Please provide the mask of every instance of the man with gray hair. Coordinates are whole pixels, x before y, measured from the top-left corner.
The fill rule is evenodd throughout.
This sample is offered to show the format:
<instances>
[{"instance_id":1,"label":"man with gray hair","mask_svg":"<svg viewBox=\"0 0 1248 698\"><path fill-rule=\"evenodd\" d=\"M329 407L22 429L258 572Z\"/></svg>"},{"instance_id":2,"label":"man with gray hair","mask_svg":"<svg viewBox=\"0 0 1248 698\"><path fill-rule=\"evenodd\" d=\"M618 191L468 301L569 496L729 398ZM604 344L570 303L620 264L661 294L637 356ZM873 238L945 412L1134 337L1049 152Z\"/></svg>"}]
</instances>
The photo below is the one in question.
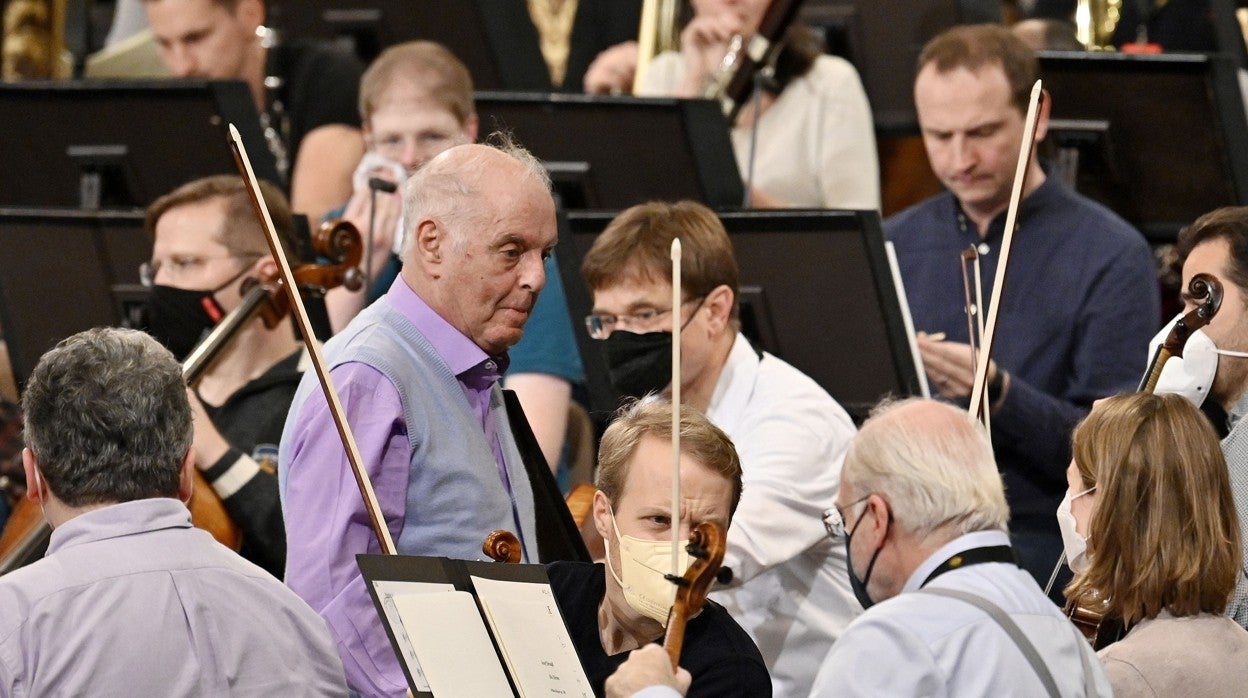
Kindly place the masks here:
<instances>
[{"instance_id":1,"label":"man with gray hair","mask_svg":"<svg viewBox=\"0 0 1248 698\"><path fill-rule=\"evenodd\" d=\"M851 585L866 611L849 626L824 661L811 695L924 695L931 696L992 695L1109 696L1110 687L1094 651L1016 562L1007 531L1008 507L988 436L963 410L935 401L914 399L883 407L865 423L846 453L836 505L825 514L829 534L846 544Z\"/></svg>"},{"instance_id":2,"label":"man with gray hair","mask_svg":"<svg viewBox=\"0 0 1248 698\"><path fill-rule=\"evenodd\" d=\"M66 339L42 358L29 379L24 398L26 447L22 453L29 498L40 506L53 531L46 558L0 578L0 695L139 695L146 696L275 695L337 696L345 690L342 668L324 621L271 575L214 541L209 533L193 527L185 503L193 494L192 416L181 369L169 351L143 332L97 328Z\"/></svg>"},{"instance_id":3,"label":"man with gray hair","mask_svg":"<svg viewBox=\"0 0 1248 698\"><path fill-rule=\"evenodd\" d=\"M503 397L497 383L507 364L507 350L519 340L545 278L543 265L556 241L555 209L546 173L532 155L517 147L470 144L447 149L413 174L405 186L404 217L406 227L402 273L385 295L358 315L325 346L325 357L399 553L469 559L479 558L482 539L494 529L508 529L519 535L526 561L538 561L538 519L534 495ZM355 554L380 551L325 400L314 377L308 374L297 392L281 442L279 476L288 542L286 582L326 618L337 640L350 687L363 695L402 695L408 686L356 566Z\"/></svg>"}]
</instances>

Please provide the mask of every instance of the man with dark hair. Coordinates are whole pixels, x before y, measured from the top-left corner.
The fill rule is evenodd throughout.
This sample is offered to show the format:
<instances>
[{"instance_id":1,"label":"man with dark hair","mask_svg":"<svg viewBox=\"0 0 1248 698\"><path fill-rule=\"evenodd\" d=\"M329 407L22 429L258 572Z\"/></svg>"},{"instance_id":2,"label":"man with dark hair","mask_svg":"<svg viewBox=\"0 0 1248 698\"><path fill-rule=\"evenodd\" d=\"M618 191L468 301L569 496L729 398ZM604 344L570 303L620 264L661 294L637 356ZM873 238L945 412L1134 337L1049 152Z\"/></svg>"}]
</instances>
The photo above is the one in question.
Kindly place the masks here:
<instances>
[{"instance_id":1,"label":"man with dark hair","mask_svg":"<svg viewBox=\"0 0 1248 698\"><path fill-rule=\"evenodd\" d=\"M545 279L543 266L556 240L555 211L548 178L537 159L519 147L466 144L445 151L416 172L405 186L406 238L402 273L383 297L363 311L325 346L325 357L399 553L477 559L485 535L498 528L517 533L527 562L547 554L538 529L543 520L498 380L507 364L507 350L518 341ZM316 377L308 374L299 388L283 433L279 472L288 543L287 583L327 619L336 637L351 688L365 695L402 695L407 683L364 585L354 556L380 550Z\"/></svg>"},{"instance_id":2,"label":"man with dark hair","mask_svg":"<svg viewBox=\"0 0 1248 698\"><path fill-rule=\"evenodd\" d=\"M1110 211L1067 188L1033 159L1026 164L1026 177L988 375L992 436L1010 505L1013 542L1025 569L1044 584L1061 555L1062 544L1053 513L1065 491L1071 431L1095 399L1135 387L1146 360L1146 346L1159 321L1158 290L1151 254L1142 236ZM885 221L885 233L894 242L926 373L943 398L964 403L970 398L974 374L963 279L958 260L972 246L979 256L985 302L992 294L1029 97L1038 69L1034 53L1005 27L994 25L959 26L932 39L921 54L914 92L919 123L931 166L947 190ZM1035 138L1039 143L1048 128L1048 98L1042 102Z\"/></svg>"},{"instance_id":3,"label":"man with dark hair","mask_svg":"<svg viewBox=\"0 0 1248 698\"><path fill-rule=\"evenodd\" d=\"M1213 277L1221 286L1222 305L1210 322L1198 332L1206 341L1188 339L1183 364L1185 374L1226 412L1230 431L1222 442L1241 529L1244 558L1248 559L1248 424L1243 418L1248 413L1248 357L1248 301L1248 207L1225 207L1206 214L1182 231L1178 240L1178 252L1183 260L1182 285L1185 310L1192 310L1199 300L1191 298L1188 289L1193 276L1203 274ZM1242 626L1248 627L1248 562L1239 573L1235 591L1225 613ZM1198 363L1195 355L1199 350L1204 360ZM1203 373L1194 367L1202 364L1207 368ZM1166 384L1159 382L1158 390L1167 390Z\"/></svg>"},{"instance_id":4,"label":"man with dark hair","mask_svg":"<svg viewBox=\"0 0 1248 698\"><path fill-rule=\"evenodd\" d=\"M27 446L22 453L30 500L38 503L53 531L47 557L0 579L0 695L89 695L199 696L211 694L339 696L345 691L342 669L324 621L278 581L214 541L208 533L192 527L184 502L192 495L192 416L180 367L168 351L142 332L99 328L75 335L47 353L32 372L23 398Z\"/></svg>"},{"instance_id":5,"label":"man with dark hair","mask_svg":"<svg viewBox=\"0 0 1248 698\"><path fill-rule=\"evenodd\" d=\"M278 446L286 414L307 362L288 316L270 328L259 313L245 322L191 389L190 402L195 414L195 463L242 534L240 554L280 578L285 566L285 541L276 476ZM148 331L182 360L225 315L242 305L245 283L277 276L277 263L272 257L241 177L221 174L191 182L154 201L147 211L146 227L153 240L152 259L143 269L142 280L151 287ZM288 259L297 257L293 217L281 191L265 181L260 186Z\"/></svg>"},{"instance_id":6,"label":"man with dark hair","mask_svg":"<svg viewBox=\"0 0 1248 698\"><path fill-rule=\"evenodd\" d=\"M827 541L818 517L837 493L841 457L855 430L849 415L816 382L779 358L755 348L739 330L738 270L730 238L716 214L698 202L643 203L619 214L597 239L583 261L582 274L592 294L593 312L585 321L591 337L602 342L611 381L619 392L636 397L670 389L673 318L670 249L674 237L682 242L681 369L682 401L701 411L733 440L740 455L745 491L728 536L725 563L735 572L731 585L713 595L750 634L765 659L776 695L806 695L819 662L860 609L847 583L844 553Z\"/></svg>"},{"instance_id":7,"label":"man with dark hair","mask_svg":"<svg viewBox=\"0 0 1248 698\"><path fill-rule=\"evenodd\" d=\"M293 207L315 221L351 194L351 174L363 151L355 102L362 68L354 56L331 46L297 40L278 42L274 33L264 27L265 0L144 0L147 18L163 62L174 77L243 81L248 85L280 174L287 179Z\"/></svg>"}]
</instances>

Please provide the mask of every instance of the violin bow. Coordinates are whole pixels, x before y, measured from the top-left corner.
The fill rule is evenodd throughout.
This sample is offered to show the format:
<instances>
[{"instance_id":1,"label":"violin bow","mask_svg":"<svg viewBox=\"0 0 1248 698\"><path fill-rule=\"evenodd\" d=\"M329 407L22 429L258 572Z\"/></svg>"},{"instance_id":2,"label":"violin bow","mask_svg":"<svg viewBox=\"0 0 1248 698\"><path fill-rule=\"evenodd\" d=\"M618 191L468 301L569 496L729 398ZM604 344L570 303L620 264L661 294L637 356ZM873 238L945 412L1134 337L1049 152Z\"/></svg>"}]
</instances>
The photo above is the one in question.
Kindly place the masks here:
<instances>
[{"instance_id":1,"label":"violin bow","mask_svg":"<svg viewBox=\"0 0 1248 698\"><path fill-rule=\"evenodd\" d=\"M980 346L979 353L968 411L970 415L982 422L987 412L984 407L985 394L988 370L991 362L991 353L1013 237L1016 230L1018 209L1025 183L1027 171L1035 150L1034 142L1042 96L1042 81L1036 80L1031 91L1023 136L1006 218L1004 235L994 281L985 329Z\"/></svg>"},{"instance_id":2,"label":"violin bow","mask_svg":"<svg viewBox=\"0 0 1248 698\"><path fill-rule=\"evenodd\" d=\"M382 553L392 555L397 552L368 475L362 464L363 460L350 427L344 415L340 401L314 333L290 266L283 251L266 204L260 194L258 183L241 137L234 125L229 124L229 139L237 166L246 184L254 210L261 221L272 256L278 263L283 289L287 294L306 348L309 354L344 447Z\"/></svg>"},{"instance_id":3,"label":"violin bow","mask_svg":"<svg viewBox=\"0 0 1248 698\"><path fill-rule=\"evenodd\" d=\"M679 569L679 552L682 541L680 534L680 509L681 489L680 478L681 436L680 432L681 390L681 347L683 294L681 269L682 259L682 248L679 238L673 238L670 251L672 266L672 324L673 328L672 363L671 434L672 452L672 494L671 527L672 547L671 551L672 567L671 576L677 580L684 574L684 570Z\"/></svg>"}]
</instances>

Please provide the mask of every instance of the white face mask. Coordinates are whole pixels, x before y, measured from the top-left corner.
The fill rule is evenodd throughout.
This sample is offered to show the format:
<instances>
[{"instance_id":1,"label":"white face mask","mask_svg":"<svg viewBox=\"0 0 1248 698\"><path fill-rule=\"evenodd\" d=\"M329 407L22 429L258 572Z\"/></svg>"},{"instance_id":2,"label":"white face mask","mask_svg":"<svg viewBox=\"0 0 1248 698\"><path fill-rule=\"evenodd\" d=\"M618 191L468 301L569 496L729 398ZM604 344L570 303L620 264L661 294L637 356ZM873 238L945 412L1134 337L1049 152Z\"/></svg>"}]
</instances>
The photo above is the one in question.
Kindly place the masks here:
<instances>
[{"instance_id":1,"label":"white face mask","mask_svg":"<svg viewBox=\"0 0 1248 698\"><path fill-rule=\"evenodd\" d=\"M1077 574L1086 570L1090 564L1087 555L1087 540L1085 536L1077 531L1077 524L1071 509L1073 500L1092 492L1094 487L1072 496L1068 490L1056 512L1063 543L1068 567Z\"/></svg>"},{"instance_id":2,"label":"white face mask","mask_svg":"<svg viewBox=\"0 0 1248 698\"><path fill-rule=\"evenodd\" d=\"M1248 353L1218 349L1201 328L1190 334L1184 346L1182 358L1172 357L1165 365L1154 390L1155 394L1179 394L1197 406L1201 405L1206 398L1216 375L1219 356L1248 357ZM1161 329L1150 343L1150 358L1155 355L1181 315Z\"/></svg>"},{"instance_id":3,"label":"white face mask","mask_svg":"<svg viewBox=\"0 0 1248 698\"><path fill-rule=\"evenodd\" d=\"M612 566L608 540L604 541L607 567L623 591L627 604L636 611L666 627L670 610L675 600L676 586L664 576L672 572L671 542L646 540L630 536L621 536L612 512L612 523L619 546L621 569L618 575ZM679 551L679 568L682 572L688 568L691 558L683 545Z\"/></svg>"}]
</instances>

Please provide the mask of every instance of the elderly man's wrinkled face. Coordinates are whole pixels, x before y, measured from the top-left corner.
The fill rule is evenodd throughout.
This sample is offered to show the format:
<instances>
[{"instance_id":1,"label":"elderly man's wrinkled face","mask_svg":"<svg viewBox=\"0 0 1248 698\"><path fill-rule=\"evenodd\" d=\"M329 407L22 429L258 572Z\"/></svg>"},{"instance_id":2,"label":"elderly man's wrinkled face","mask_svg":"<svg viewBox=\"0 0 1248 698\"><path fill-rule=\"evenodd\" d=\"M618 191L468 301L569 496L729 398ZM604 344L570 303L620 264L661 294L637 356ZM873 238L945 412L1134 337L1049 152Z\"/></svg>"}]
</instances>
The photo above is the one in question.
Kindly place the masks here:
<instances>
[{"instance_id":1,"label":"elderly man's wrinkled face","mask_svg":"<svg viewBox=\"0 0 1248 698\"><path fill-rule=\"evenodd\" d=\"M544 264L556 241L555 208L550 194L532 176L518 176L517 167L488 171L482 178L481 189L490 193L479 204L487 209L484 215L462 227L469 229L455 231L441 247L445 302L440 311L444 318L489 354L500 354L519 341L538 294L545 284Z\"/></svg>"}]
</instances>

